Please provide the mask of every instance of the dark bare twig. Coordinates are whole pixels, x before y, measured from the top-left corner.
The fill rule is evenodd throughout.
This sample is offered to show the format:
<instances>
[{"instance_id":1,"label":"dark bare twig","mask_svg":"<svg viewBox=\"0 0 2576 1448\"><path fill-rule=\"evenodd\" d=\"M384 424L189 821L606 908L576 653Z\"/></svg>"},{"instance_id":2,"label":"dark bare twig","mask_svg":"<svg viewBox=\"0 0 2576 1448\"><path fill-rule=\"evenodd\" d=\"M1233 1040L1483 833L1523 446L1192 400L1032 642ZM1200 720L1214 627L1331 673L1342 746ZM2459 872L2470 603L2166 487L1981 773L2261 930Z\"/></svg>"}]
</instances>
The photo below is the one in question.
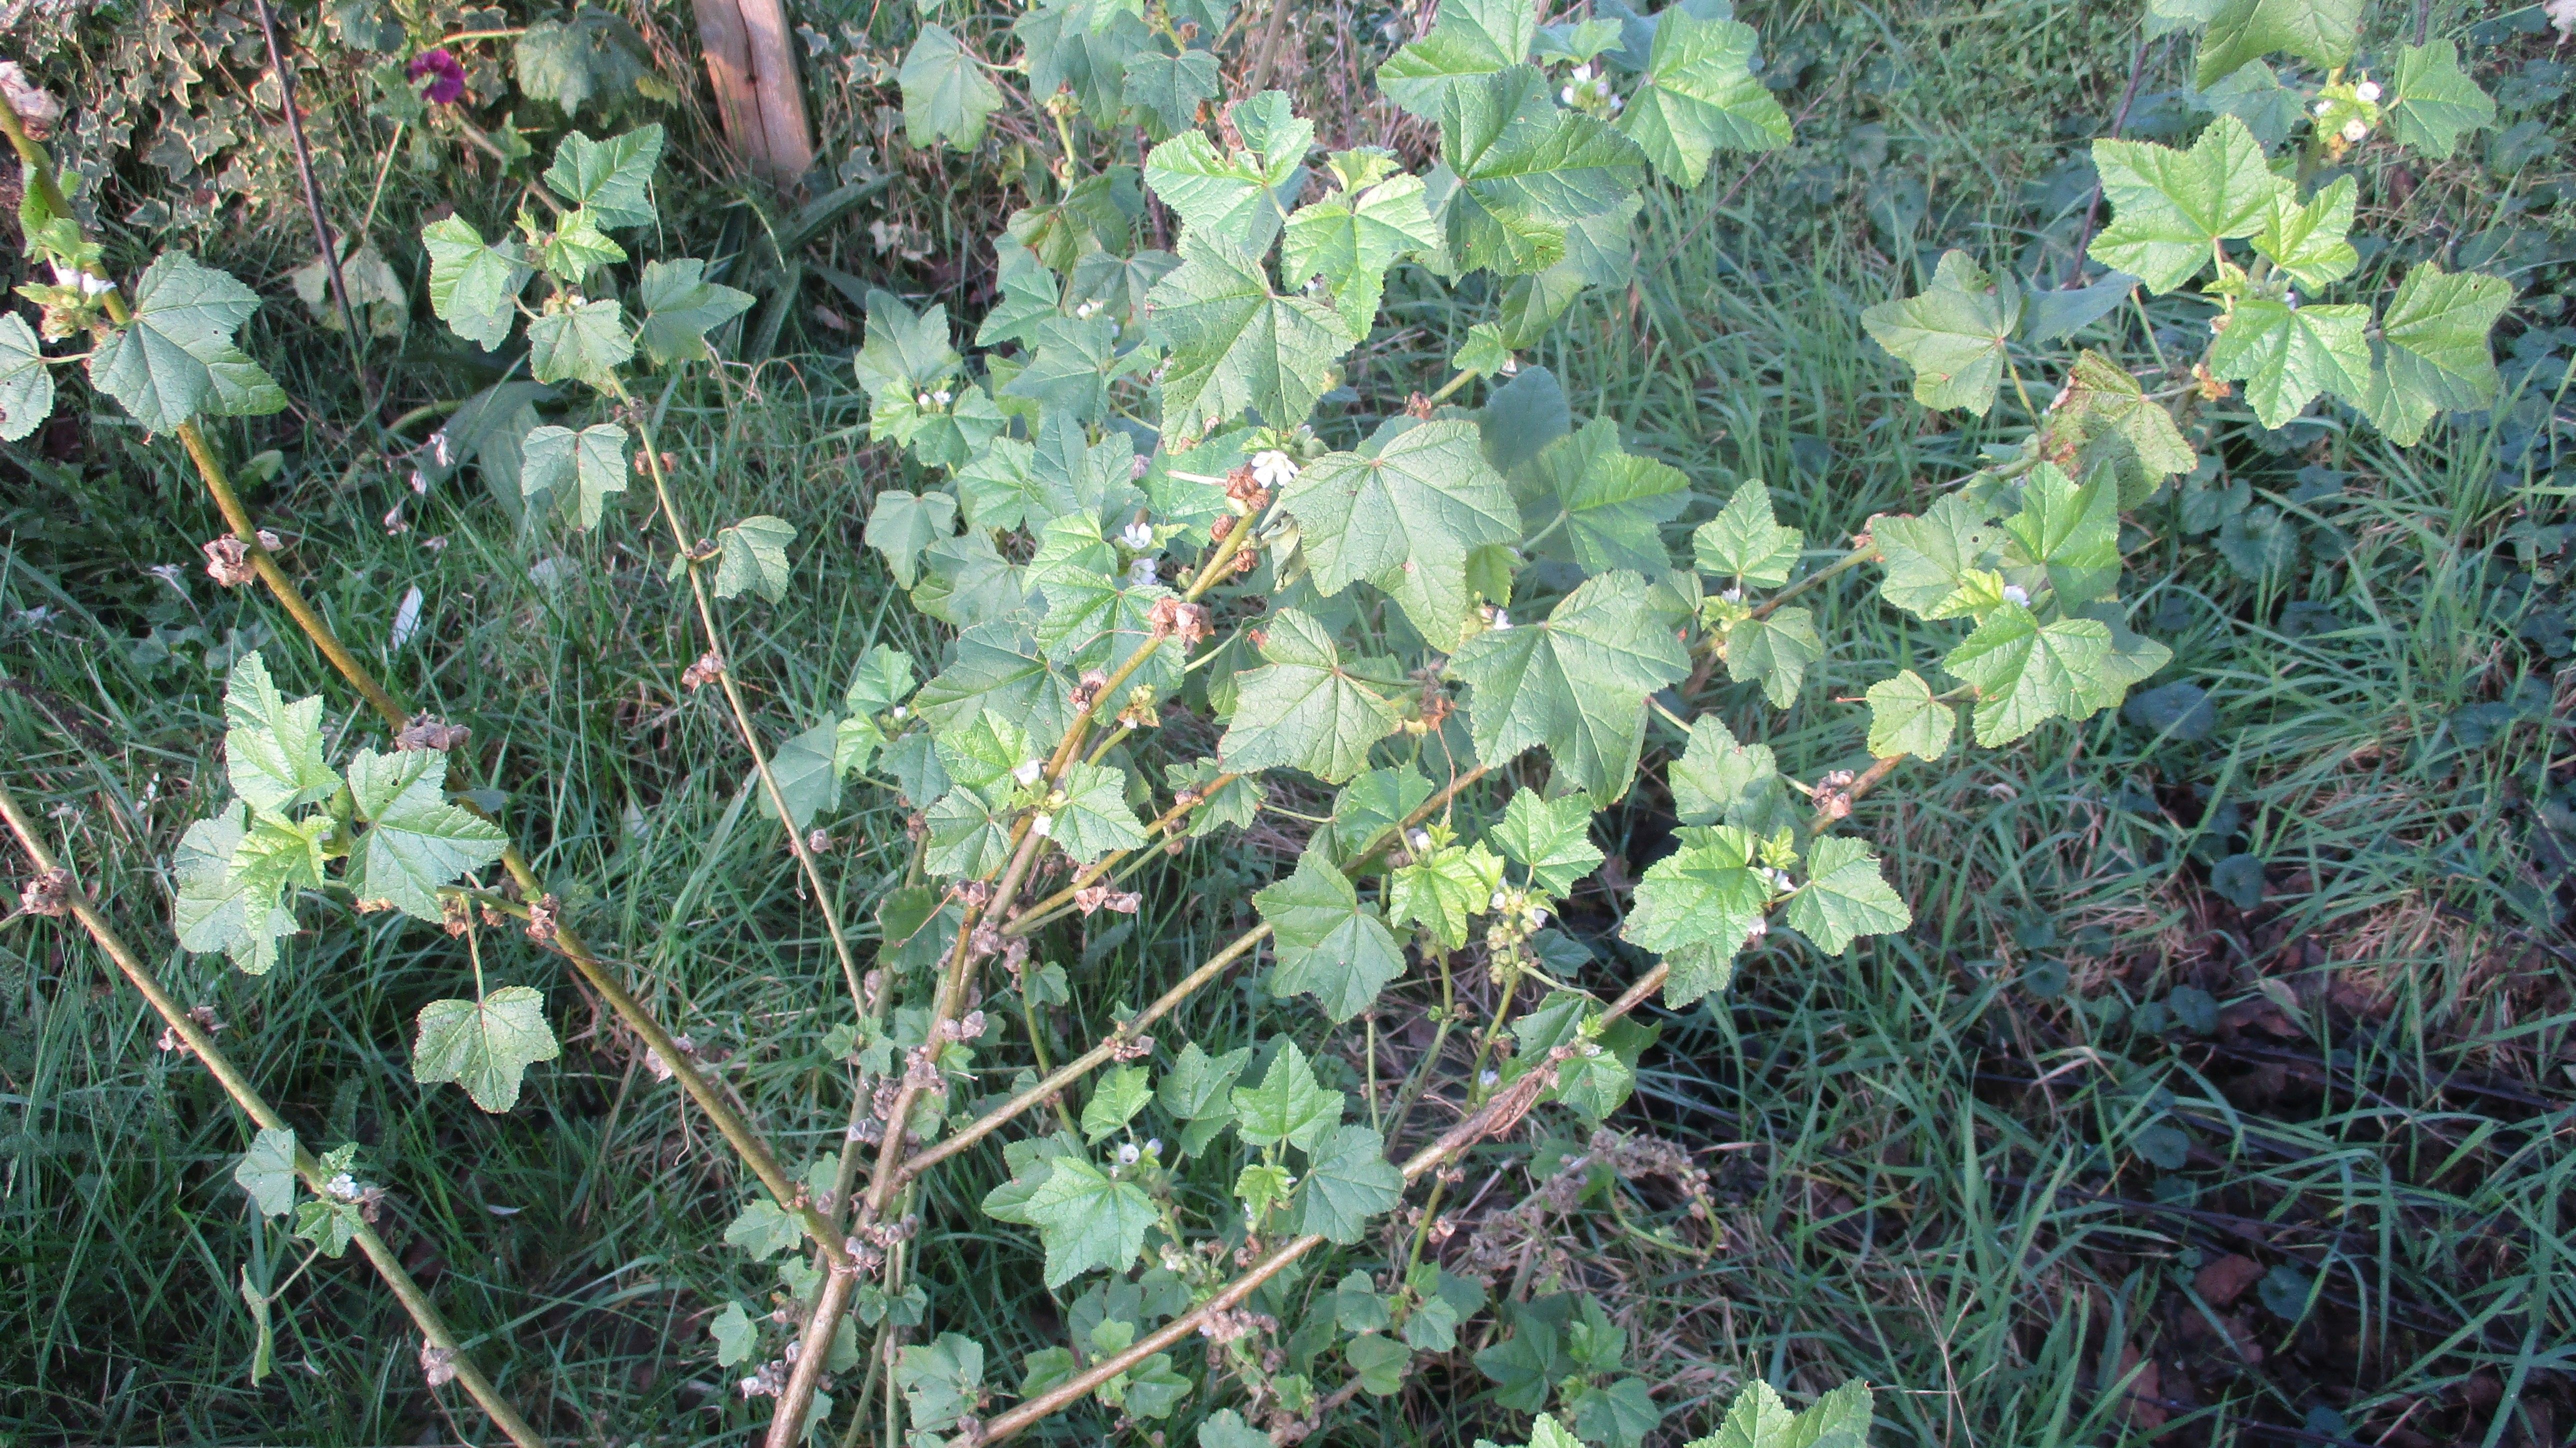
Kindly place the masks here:
<instances>
[{"instance_id":1,"label":"dark bare twig","mask_svg":"<svg viewBox=\"0 0 2576 1448\"><path fill-rule=\"evenodd\" d=\"M2085 254L2096 228L2103 190L2098 177L2088 201L2084 221L2060 287L2071 287L2079 281ZM2128 78L2108 134L2108 138L2117 139L2124 129L2140 83L2150 41L2141 37L2135 48Z\"/></svg>"},{"instance_id":2,"label":"dark bare twig","mask_svg":"<svg viewBox=\"0 0 2576 1448\"><path fill-rule=\"evenodd\" d=\"M322 255L331 289L364 374L364 338L359 328L343 273L338 249L327 220L295 98L295 84L280 43L274 10L268 0L258 0L258 13L270 61L280 86L281 107L297 163L304 197Z\"/></svg>"}]
</instances>

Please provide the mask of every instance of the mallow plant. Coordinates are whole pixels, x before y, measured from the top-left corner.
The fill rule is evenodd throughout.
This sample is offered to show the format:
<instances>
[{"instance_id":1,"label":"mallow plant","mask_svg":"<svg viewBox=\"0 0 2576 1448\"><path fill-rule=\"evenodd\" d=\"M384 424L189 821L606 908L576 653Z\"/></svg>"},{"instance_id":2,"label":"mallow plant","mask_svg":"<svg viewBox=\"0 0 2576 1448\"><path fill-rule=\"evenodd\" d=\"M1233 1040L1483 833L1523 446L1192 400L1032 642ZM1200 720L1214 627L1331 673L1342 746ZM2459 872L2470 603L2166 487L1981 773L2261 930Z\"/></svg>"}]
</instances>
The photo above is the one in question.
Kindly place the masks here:
<instances>
[{"instance_id":1,"label":"mallow plant","mask_svg":"<svg viewBox=\"0 0 2576 1448\"><path fill-rule=\"evenodd\" d=\"M460 936L458 992L421 1012L413 1070L499 1111L558 1049L540 992L486 975L478 934L507 925L566 958L737 1151L752 1182L724 1237L779 1292L712 1310L708 1349L783 1448L818 1433L973 1446L1079 1411L1106 1433L1192 1432L1202 1448L1297 1442L1358 1395L1395 1395L1425 1357L1463 1353L1541 1444L1637 1448L1667 1416L1624 1325L1570 1280L1537 1294L1492 1266L1547 1209L1617 1211L1646 1177L1673 1183L1653 1251L1709 1251L1707 1180L1678 1153L1611 1128L1653 1034L1634 1013L1694 1008L1755 957L1780 970L1912 923L1853 809L1906 761L2001 747L2110 709L2170 660L2121 603L2123 517L2196 472L2221 398L2277 428L2325 394L2401 444L2494 393L2485 334L2510 295L2502 281L2418 262L2383 306L2323 299L2357 274L2355 153L2386 143L2445 153L2491 112L2441 41L2362 68L2350 3L2157 1L2157 23L2204 22L2199 81L2223 113L2188 147L2101 140L2100 283L2045 291L1954 251L1923 290L1864 316L1928 405L1986 415L2008 387L2025 421L1919 513L1880 515L1847 544L1816 546L1757 479L1708 497L1520 355L1587 289L1626 280L1646 187L1699 187L1718 156L1785 145L1791 124L1756 72L1757 36L1715 4L1542 14L1515 0L1453 0L1375 79L1436 141L1425 163L1376 147L1326 148L1282 92L1225 97L1204 7L1052 0L981 39L926 25L899 72L914 143L972 148L1005 104L1043 113L1060 143L1036 196L992 241L998 296L973 328L879 291L853 364L883 466L864 478L867 547L939 648L825 660L848 684L831 716L772 741L736 681L727 611L797 606L799 571L848 566L768 515L709 522L722 491L657 437L660 408L749 302L694 261L630 258L652 216L660 130L566 139L516 217L448 217L422 232L437 315L561 391L560 416L504 408L526 504L570 529L648 529L700 650L683 681L727 716L805 877L850 997L817 1043L851 1093L831 1151L792 1165L579 933L471 780L465 727L412 712L335 639L274 561L195 421L283 403L231 337L257 298L184 254L161 256L127 292L72 222L40 150L17 125L43 329L0 321L0 402L18 436L50 405L49 341L85 335L92 384L148 429L181 436L234 530L207 547L219 579L263 581L385 725L352 745L248 655L227 690L226 801L190 830L173 869L180 943L264 972L317 891ZM916 1271L927 1233L1021 1242L1065 1341L1009 1358ZM260 1113L242 1184L326 1252L347 1245L387 1193L342 1146L318 1159ZM874 958L862 960L808 832L860 788L902 801L910 859L876 894ZM1247 929L1190 963L1150 949L1199 855L1260 826ZM1864 590L1923 623L1851 708L1816 698L1826 589ZM1372 346L1390 292L1463 309L1453 375L1428 393L1382 378ZM1796 1415L1754 1383L1700 1444L1861 1443L1870 1400L1853 1384ZM1463 1159L1536 1123L1582 1128L1527 1162L1532 1210L1459 1214ZM2113 355L2126 324L2194 284L2208 350L2135 373ZM1165 972L1151 1001L1105 999L1080 966L1087 934L1123 917ZM1849 766L1798 780L1747 718L1842 711ZM1640 791L1672 815L1672 847L1634 874L1605 872L1603 810ZM1240 976L1265 1000L1252 1039L1219 1052L1178 1033L1202 990ZM1433 1027L1401 1080L1378 1081L1378 1018L1404 1001ZM987 1188L950 1213L924 1178L980 1166ZM434 1381L462 1361L421 1316Z\"/></svg>"}]
</instances>

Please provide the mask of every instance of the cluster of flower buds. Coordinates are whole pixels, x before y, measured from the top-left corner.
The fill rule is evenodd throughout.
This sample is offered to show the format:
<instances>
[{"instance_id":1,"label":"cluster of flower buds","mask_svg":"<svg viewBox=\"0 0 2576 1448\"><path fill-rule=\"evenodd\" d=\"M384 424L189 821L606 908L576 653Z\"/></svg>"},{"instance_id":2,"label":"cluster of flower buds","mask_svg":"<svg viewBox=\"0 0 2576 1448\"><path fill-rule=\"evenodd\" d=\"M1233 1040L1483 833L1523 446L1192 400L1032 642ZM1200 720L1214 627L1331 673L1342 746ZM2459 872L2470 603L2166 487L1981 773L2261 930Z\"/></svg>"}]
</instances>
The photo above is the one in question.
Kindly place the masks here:
<instances>
[{"instance_id":1,"label":"cluster of flower buds","mask_svg":"<svg viewBox=\"0 0 2576 1448\"><path fill-rule=\"evenodd\" d=\"M1560 90L1560 100L1566 106L1605 120L1624 110L1624 99L1617 94L1605 69L1587 61L1574 67L1565 86Z\"/></svg>"}]
</instances>

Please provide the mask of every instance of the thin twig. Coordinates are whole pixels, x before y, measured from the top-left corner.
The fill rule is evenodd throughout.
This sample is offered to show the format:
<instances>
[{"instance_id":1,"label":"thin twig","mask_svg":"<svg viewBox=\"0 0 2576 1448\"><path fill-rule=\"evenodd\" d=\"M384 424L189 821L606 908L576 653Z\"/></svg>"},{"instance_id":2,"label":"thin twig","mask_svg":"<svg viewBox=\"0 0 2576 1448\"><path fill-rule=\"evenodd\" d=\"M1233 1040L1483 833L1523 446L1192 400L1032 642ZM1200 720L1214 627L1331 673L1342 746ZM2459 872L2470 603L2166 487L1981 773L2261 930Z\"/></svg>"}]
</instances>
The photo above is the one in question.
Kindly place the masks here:
<instances>
[{"instance_id":1,"label":"thin twig","mask_svg":"<svg viewBox=\"0 0 2576 1448\"><path fill-rule=\"evenodd\" d=\"M281 106L298 167L304 197L333 292L364 381L366 369L364 336L360 331L343 272L338 248L330 229L295 99L295 83L279 40L274 12L269 0L258 0L257 9L273 71L281 89Z\"/></svg>"}]
</instances>

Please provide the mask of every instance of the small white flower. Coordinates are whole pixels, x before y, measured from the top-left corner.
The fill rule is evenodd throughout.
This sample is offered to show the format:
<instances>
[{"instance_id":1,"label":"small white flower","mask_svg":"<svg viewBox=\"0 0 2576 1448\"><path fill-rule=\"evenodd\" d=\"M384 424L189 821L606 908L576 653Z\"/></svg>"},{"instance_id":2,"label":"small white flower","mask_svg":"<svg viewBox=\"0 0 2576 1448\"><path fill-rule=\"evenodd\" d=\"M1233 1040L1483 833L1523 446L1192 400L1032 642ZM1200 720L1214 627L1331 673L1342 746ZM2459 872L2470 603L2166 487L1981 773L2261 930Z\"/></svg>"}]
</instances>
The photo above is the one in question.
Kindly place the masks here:
<instances>
[{"instance_id":1,"label":"small white flower","mask_svg":"<svg viewBox=\"0 0 2576 1448\"><path fill-rule=\"evenodd\" d=\"M1138 455L1131 460L1131 480L1142 480L1150 470L1150 457L1142 455Z\"/></svg>"},{"instance_id":2,"label":"small white flower","mask_svg":"<svg viewBox=\"0 0 2576 1448\"><path fill-rule=\"evenodd\" d=\"M2357 117L2348 121L2342 129L2341 135L2347 142L2358 143L2365 139L2370 132L2369 124Z\"/></svg>"},{"instance_id":3,"label":"small white flower","mask_svg":"<svg viewBox=\"0 0 2576 1448\"><path fill-rule=\"evenodd\" d=\"M1528 912L1528 917L1533 928L1542 927L1546 924L1549 918L1549 912L1545 907L1532 906Z\"/></svg>"},{"instance_id":4,"label":"small white flower","mask_svg":"<svg viewBox=\"0 0 2576 1448\"><path fill-rule=\"evenodd\" d=\"M1099 305L1097 301L1084 301L1075 307L1075 317L1080 320L1088 320L1097 312Z\"/></svg>"},{"instance_id":5,"label":"small white flower","mask_svg":"<svg viewBox=\"0 0 2576 1448\"><path fill-rule=\"evenodd\" d=\"M947 389L940 389L932 394L933 402L938 406L944 408L950 405L953 400L953 393Z\"/></svg>"},{"instance_id":6,"label":"small white flower","mask_svg":"<svg viewBox=\"0 0 2576 1448\"><path fill-rule=\"evenodd\" d=\"M424 597L423 590L413 585L399 603L389 634L389 645L396 650L404 647L418 632Z\"/></svg>"},{"instance_id":7,"label":"small white flower","mask_svg":"<svg viewBox=\"0 0 2576 1448\"><path fill-rule=\"evenodd\" d=\"M2006 584L2002 590L2002 597L2009 603L2025 605L2029 602L2029 594L2025 588L2016 584Z\"/></svg>"},{"instance_id":8,"label":"small white flower","mask_svg":"<svg viewBox=\"0 0 2576 1448\"><path fill-rule=\"evenodd\" d=\"M917 394L916 399L917 407L923 410L927 410L933 406L933 400L931 394L925 391Z\"/></svg>"},{"instance_id":9,"label":"small white flower","mask_svg":"<svg viewBox=\"0 0 2576 1448\"><path fill-rule=\"evenodd\" d=\"M1162 1145L1158 1137L1149 1138L1144 1145L1144 1151L1148 1154L1159 1155Z\"/></svg>"},{"instance_id":10,"label":"small white flower","mask_svg":"<svg viewBox=\"0 0 2576 1448\"><path fill-rule=\"evenodd\" d=\"M1741 603L1743 599L1743 588L1739 585L1724 589L1720 596L1723 601L1730 603Z\"/></svg>"},{"instance_id":11,"label":"small white flower","mask_svg":"<svg viewBox=\"0 0 2576 1448\"><path fill-rule=\"evenodd\" d=\"M2313 114L2319 117L2327 115L2332 109L2331 102L2321 99L2314 104Z\"/></svg>"},{"instance_id":12,"label":"small white flower","mask_svg":"<svg viewBox=\"0 0 2576 1448\"><path fill-rule=\"evenodd\" d=\"M1116 1158L1122 1166L1133 1165L1141 1158L1141 1152L1138 1146L1132 1142L1121 1143L1116 1152Z\"/></svg>"},{"instance_id":13,"label":"small white flower","mask_svg":"<svg viewBox=\"0 0 2576 1448\"><path fill-rule=\"evenodd\" d=\"M1748 939L1758 939L1766 935L1768 931L1767 920L1757 919L1753 923L1749 933Z\"/></svg>"},{"instance_id":14,"label":"small white flower","mask_svg":"<svg viewBox=\"0 0 2576 1448\"><path fill-rule=\"evenodd\" d=\"M1561 89L1560 99L1563 104L1569 107L1575 105L1575 91L1573 86L1569 85Z\"/></svg>"},{"instance_id":15,"label":"small white flower","mask_svg":"<svg viewBox=\"0 0 2576 1448\"><path fill-rule=\"evenodd\" d=\"M1129 569L1129 581L1131 586L1149 586L1158 582L1158 564L1153 556L1140 556L1131 561Z\"/></svg>"},{"instance_id":16,"label":"small white flower","mask_svg":"<svg viewBox=\"0 0 2576 1448\"><path fill-rule=\"evenodd\" d=\"M1588 82L1593 79L1594 72L1592 65L1588 62L1576 65L1571 74L1573 80L1579 83Z\"/></svg>"},{"instance_id":17,"label":"small white flower","mask_svg":"<svg viewBox=\"0 0 2576 1448\"><path fill-rule=\"evenodd\" d=\"M1494 912L1498 912L1504 909L1507 903L1507 894L1501 890L1497 890L1492 893L1487 910Z\"/></svg>"},{"instance_id":18,"label":"small white flower","mask_svg":"<svg viewBox=\"0 0 2576 1448\"><path fill-rule=\"evenodd\" d=\"M1489 626L1494 631L1508 631L1512 626L1507 611L1497 608L1493 613Z\"/></svg>"},{"instance_id":19,"label":"small white flower","mask_svg":"<svg viewBox=\"0 0 2576 1448\"><path fill-rule=\"evenodd\" d=\"M1418 852L1428 850L1431 846L1431 839L1426 830L1417 828L1407 834L1408 844L1413 851Z\"/></svg>"},{"instance_id":20,"label":"small white flower","mask_svg":"<svg viewBox=\"0 0 2576 1448\"><path fill-rule=\"evenodd\" d=\"M1608 104L1611 113L1615 115L1624 110L1624 97L1614 96L1609 97Z\"/></svg>"},{"instance_id":21,"label":"small white flower","mask_svg":"<svg viewBox=\"0 0 2576 1448\"><path fill-rule=\"evenodd\" d=\"M2284 293L2284 305L2295 310L2300 304L2300 298L2294 289Z\"/></svg>"},{"instance_id":22,"label":"small white flower","mask_svg":"<svg viewBox=\"0 0 2576 1448\"><path fill-rule=\"evenodd\" d=\"M1043 772L1043 763L1036 759L1030 759L1015 767L1012 773L1019 784L1025 787L1034 785Z\"/></svg>"},{"instance_id":23,"label":"small white flower","mask_svg":"<svg viewBox=\"0 0 2576 1448\"><path fill-rule=\"evenodd\" d=\"M1149 522L1137 520L1126 525L1122 531L1122 540L1129 549L1140 551L1150 548L1154 541L1154 531Z\"/></svg>"},{"instance_id":24,"label":"small white flower","mask_svg":"<svg viewBox=\"0 0 2576 1448\"><path fill-rule=\"evenodd\" d=\"M1480 1072L1478 1080L1481 1087L1490 1088L1499 1083L1499 1074L1496 1070L1488 1068Z\"/></svg>"},{"instance_id":25,"label":"small white flower","mask_svg":"<svg viewBox=\"0 0 2576 1448\"><path fill-rule=\"evenodd\" d=\"M1051 837L1053 818L1052 814L1040 813L1033 818L1032 831L1035 836L1042 839Z\"/></svg>"},{"instance_id":26,"label":"small white flower","mask_svg":"<svg viewBox=\"0 0 2576 1448\"><path fill-rule=\"evenodd\" d=\"M1299 467L1284 451L1273 449L1259 452L1250 460L1256 481L1265 488L1279 487L1299 475Z\"/></svg>"},{"instance_id":27,"label":"small white flower","mask_svg":"<svg viewBox=\"0 0 2576 1448\"><path fill-rule=\"evenodd\" d=\"M333 1197L343 1201L355 1201L361 1194L358 1184L352 1175L344 1172L334 1176L326 1184L326 1191Z\"/></svg>"},{"instance_id":28,"label":"small white flower","mask_svg":"<svg viewBox=\"0 0 2576 1448\"><path fill-rule=\"evenodd\" d=\"M1499 368L1500 374L1508 377L1516 375L1519 370L1519 365L1516 358L1507 357Z\"/></svg>"},{"instance_id":29,"label":"small white flower","mask_svg":"<svg viewBox=\"0 0 2576 1448\"><path fill-rule=\"evenodd\" d=\"M2374 104L2379 101L2383 93L2382 87L2375 81L2364 80L2356 88L2356 95L2359 100L2368 104Z\"/></svg>"},{"instance_id":30,"label":"small white flower","mask_svg":"<svg viewBox=\"0 0 2576 1448\"><path fill-rule=\"evenodd\" d=\"M889 713L890 718L898 722L905 720L909 715L908 707L899 704L892 707Z\"/></svg>"}]
</instances>

